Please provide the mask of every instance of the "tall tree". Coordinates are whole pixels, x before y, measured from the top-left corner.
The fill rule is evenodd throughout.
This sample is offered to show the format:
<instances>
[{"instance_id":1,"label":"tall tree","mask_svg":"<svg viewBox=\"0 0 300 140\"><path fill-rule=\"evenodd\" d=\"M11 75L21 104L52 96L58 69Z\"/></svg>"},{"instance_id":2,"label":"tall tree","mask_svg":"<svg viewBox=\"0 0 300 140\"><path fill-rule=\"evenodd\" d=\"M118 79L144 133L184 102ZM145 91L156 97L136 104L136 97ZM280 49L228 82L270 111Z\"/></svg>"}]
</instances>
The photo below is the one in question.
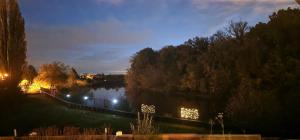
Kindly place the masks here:
<instances>
[{"instance_id":1,"label":"tall tree","mask_svg":"<svg viewBox=\"0 0 300 140\"><path fill-rule=\"evenodd\" d=\"M228 28L226 28L227 31L229 35L235 38L239 43L243 43L244 39L244 37L246 34L250 29L250 27L249 27L247 22L239 21L240 22L235 22L231 21Z\"/></svg>"},{"instance_id":2,"label":"tall tree","mask_svg":"<svg viewBox=\"0 0 300 140\"><path fill-rule=\"evenodd\" d=\"M3 73L8 73L10 76L11 85L16 86L21 78L22 74L22 67L24 66L26 57L26 46L25 35L24 20L20 12L19 7L19 6L16 0L1 0L0 3L0 72Z\"/></svg>"},{"instance_id":3,"label":"tall tree","mask_svg":"<svg viewBox=\"0 0 300 140\"><path fill-rule=\"evenodd\" d=\"M80 77L77 72L74 68L71 68L67 74L68 78L67 79L67 86L71 87L75 85L76 85L77 81Z\"/></svg>"},{"instance_id":4,"label":"tall tree","mask_svg":"<svg viewBox=\"0 0 300 140\"><path fill-rule=\"evenodd\" d=\"M22 78L27 80L31 83L32 83L34 79L37 75L38 74L35 68L33 67L35 66L29 65L27 66L25 66L23 72Z\"/></svg>"}]
</instances>

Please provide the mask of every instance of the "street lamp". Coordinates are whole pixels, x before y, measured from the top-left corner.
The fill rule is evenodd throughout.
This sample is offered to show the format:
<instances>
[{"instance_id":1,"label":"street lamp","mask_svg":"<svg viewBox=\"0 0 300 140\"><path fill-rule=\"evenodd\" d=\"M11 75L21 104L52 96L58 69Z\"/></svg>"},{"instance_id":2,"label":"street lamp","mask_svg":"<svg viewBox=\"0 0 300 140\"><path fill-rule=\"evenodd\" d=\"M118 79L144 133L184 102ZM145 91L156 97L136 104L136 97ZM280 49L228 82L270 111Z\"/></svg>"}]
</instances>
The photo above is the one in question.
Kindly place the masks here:
<instances>
[{"instance_id":1,"label":"street lamp","mask_svg":"<svg viewBox=\"0 0 300 140\"><path fill-rule=\"evenodd\" d=\"M112 102L113 104L117 104L118 102L118 100L117 99L113 99Z\"/></svg>"},{"instance_id":2,"label":"street lamp","mask_svg":"<svg viewBox=\"0 0 300 140\"><path fill-rule=\"evenodd\" d=\"M88 100L89 97L88 96L84 96L83 98L84 100Z\"/></svg>"},{"instance_id":3,"label":"street lamp","mask_svg":"<svg viewBox=\"0 0 300 140\"><path fill-rule=\"evenodd\" d=\"M67 94L66 97L69 98L72 96L69 94Z\"/></svg>"}]
</instances>

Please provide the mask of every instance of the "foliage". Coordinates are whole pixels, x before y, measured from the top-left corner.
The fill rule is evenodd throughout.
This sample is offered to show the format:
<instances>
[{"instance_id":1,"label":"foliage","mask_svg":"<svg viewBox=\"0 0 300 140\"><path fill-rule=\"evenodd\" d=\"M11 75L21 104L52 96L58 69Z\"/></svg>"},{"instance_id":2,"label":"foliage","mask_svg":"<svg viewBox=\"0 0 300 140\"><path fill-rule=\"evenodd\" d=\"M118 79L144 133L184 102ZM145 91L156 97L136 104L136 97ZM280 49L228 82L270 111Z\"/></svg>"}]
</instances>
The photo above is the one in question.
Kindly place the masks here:
<instances>
[{"instance_id":1,"label":"foliage","mask_svg":"<svg viewBox=\"0 0 300 140\"><path fill-rule=\"evenodd\" d=\"M137 122L135 125L131 123L130 126L131 126L132 134L135 135L152 135L157 133L158 132L157 128L155 128L153 124L153 120L151 115L147 113L143 113L143 117L141 120L140 115L138 111Z\"/></svg>"},{"instance_id":2,"label":"foliage","mask_svg":"<svg viewBox=\"0 0 300 140\"><path fill-rule=\"evenodd\" d=\"M29 65L27 67L27 64L24 68L22 78L27 80L31 83L32 83L34 79L38 74L35 68L33 67L35 66Z\"/></svg>"},{"instance_id":3,"label":"foliage","mask_svg":"<svg viewBox=\"0 0 300 140\"><path fill-rule=\"evenodd\" d=\"M126 79L128 94L139 94L143 91L163 94L168 93L171 95L175 93L193 93L196 95L202 95L209 96L212 101L210 105L211 116L216 113L225 111L225 118L241 127L257 129L254 125L258 124L263 128L273 130L274 126L289 127L288 125L296 126L300 124L294 121L299 114L300 102L299 94L300 76L300 42L299 38L300 28L300 9L288 9L284 10L280 10L270 16L270 20L266 23L259 23L253 27L249 27L246 22L231 22L225 31L219 31L210 37L196 37L178 46L168 46L156 51L149 48L144 49L135 54L131 60L131 66L128 71Z\"/></svg>"},{"instance_id":4,"label":"foliage","mask_svg":"<svg viewBox=\"0 0 300 140\"><path fill-rule=\"evenodd\" d=\"M65 84L68 78L68 66L60 62L55 62L51 64L45 64L41 66L37 76L35 80L40 81L47 83L48 83L52 86L56 87L60 87Z\"/></svg>"},{"instance_id":5,"label":"foliage","mask_svg":"<svg viewBox=\"0 0 300 140\"><path fill-rule=\"evenodd\" d=\"M73 87L71 86L77 85L77 82L80 77L79 76L77 72L74 68L71 68L67 74L68 78L67 79L67 86L69 87Z\"/></svg>"},{"instance_id":6,"label":"foliage","mask_svg":"<svg viewBox=\"0 0 300 140\"><path fill-rule=\"evenodd\" d=\"M1 0L0 5L0 41L0 73L8 73L10 77L11 86L16 87L21 79L22 73L22 69L25 63L26 55L26 43L25 39L24 20L20 12L17 0Z\"/></svg>"},{"instance_id":7,"label":"foliage","mask_svg":"<svg viewBox=\"0 0 300 140\"><path fill-rule=\"evenodd\" d=\"M77 85L81 86L87 84L83 81L79 81L79 76L74 68L71 68L67 65L61 62L54 62L51 64L43 64L40 68L37 77L33 80L36 82L41 83L45 83L51 86L58 88L72 88L72 87Z\"/></svg>"}]
</instances>

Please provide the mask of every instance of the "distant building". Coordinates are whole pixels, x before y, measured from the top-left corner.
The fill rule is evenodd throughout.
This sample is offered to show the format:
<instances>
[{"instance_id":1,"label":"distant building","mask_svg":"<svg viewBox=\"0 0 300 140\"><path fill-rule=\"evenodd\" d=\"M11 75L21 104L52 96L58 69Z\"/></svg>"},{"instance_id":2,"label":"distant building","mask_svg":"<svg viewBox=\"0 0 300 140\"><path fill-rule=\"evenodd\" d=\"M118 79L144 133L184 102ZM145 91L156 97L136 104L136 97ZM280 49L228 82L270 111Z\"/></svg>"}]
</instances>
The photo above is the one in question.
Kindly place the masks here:
<instances>
[{"instance_id":1,"label":"distant building","mask_svg":"<svg viewBox=\"0 0 300 140\"><path fill-rule=\"evenodd\" d=\"M84 73L80 75L80 78L83 79L88 79L92 80L99 79L103 79L104 78L104 74L98 74L88 73Z\"/></svg>"}]
</instances>

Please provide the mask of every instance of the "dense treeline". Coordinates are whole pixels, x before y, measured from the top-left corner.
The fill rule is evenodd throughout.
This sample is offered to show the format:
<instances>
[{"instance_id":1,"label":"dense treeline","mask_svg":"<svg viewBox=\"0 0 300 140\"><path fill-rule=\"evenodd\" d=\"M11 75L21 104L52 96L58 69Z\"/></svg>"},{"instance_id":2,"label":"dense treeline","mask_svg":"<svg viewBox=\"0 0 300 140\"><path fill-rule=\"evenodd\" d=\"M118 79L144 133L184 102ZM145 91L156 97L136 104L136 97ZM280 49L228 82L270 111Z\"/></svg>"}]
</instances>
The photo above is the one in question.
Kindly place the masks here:
<instances>
[{"instance_id":1,"label":"dense treeline","mask_svg":"<svg viewBox=\"0 0 300 140\"><path fill-rule=\"evenodd\" d=\"M116 89L120 88L125 87L124 76L125 75L119 74L111 74L105 75L103 73L101 78L94 79L92 80L88 80L88 86L93 88L95 89L99 88L112 89Z\"/></svg>"},{"instance_id":2,"label":"dense treeline","mask_svg":"<svg viewBox=\"0 0 300 140\"><path fill-rule=\"evenodd\" d=\"M275 127L276 131L287 131L281 133L288 133L292 127L294 132L300 132L298 127L300 124L297 119L300 114L300 36L300 9L289 9L285 10L280 10L272 15L268 23L259 23L253 27L249 27L246 22L231 22L225 31L219 31L210 37L196 37L178 46L167 46L158 51L148 48L143 49L134 55L131 61L131 65L126 78L128 94L138 94L146 91L149 92L162 94L167 93L171 95L176 93L200 95L209 96L214 102L211 106L210 110L212 114L223 110L228 119L236 125L245 128L254 128L257 130L275 130L270 128Z\"/></svg>"}]
</instances>

